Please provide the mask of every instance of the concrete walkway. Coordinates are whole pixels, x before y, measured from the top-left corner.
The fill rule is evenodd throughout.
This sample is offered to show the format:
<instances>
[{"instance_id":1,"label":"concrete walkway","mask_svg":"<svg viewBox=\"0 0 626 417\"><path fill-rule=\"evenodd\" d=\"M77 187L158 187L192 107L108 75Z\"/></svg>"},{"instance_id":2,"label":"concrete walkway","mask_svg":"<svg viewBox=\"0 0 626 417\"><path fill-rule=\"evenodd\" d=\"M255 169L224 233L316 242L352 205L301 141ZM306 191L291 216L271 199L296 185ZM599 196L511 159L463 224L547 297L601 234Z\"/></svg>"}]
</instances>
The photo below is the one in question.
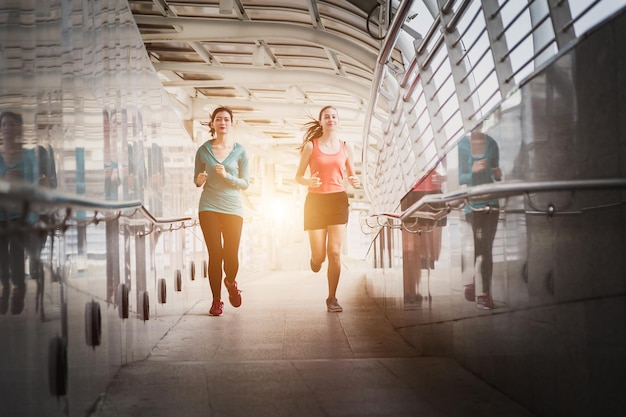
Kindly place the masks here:
<instances>
[{"instance_id":1,"label":"concrete walkway","mask_svg":"<svg viewBox=\"0 0 626 417\"><path fill-rule=\"evenodd\" d=\"M208 417L317 417L338 416L450 417L457 416L524 417L533 415L496 391L447 358L423 357L401 338L373 301L368 298L362 273L344 270L337 298L344 308L344 313L327 313L325 266L318 275L308 271L241 274L238 280L243 293L243 304L239 309L232 308L226 299L223 317L212 317L208 315L211 300L205 300L195 305L160 341L146 360L123 367L107 391L94 414L100 417Z\"/></svg>"}]
</instances>

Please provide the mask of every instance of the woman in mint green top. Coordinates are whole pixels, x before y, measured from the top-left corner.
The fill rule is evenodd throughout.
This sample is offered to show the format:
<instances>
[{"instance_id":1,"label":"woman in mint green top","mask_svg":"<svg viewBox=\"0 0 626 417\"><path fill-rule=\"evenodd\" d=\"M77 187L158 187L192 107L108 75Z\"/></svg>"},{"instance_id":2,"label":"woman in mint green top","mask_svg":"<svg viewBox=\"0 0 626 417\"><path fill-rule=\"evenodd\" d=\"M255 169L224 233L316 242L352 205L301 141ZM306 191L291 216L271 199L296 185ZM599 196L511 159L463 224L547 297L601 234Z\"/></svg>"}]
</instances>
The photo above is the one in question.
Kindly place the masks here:
<instances>
[{"instance_id":1,"label":"woman in mint green top","mask_svg":"<svg viewBox=\"0 0 626 417\"><path fill-rule=\"evenodd\" d=\"M16 231L5 232L13 227L21 226L23 214L19 207L6 206L0 208L0 262L0 281L1 285L0 300L0 314L6 314L11 303L11 314L20 314L23 310L26 290L25 275L25 246L29 240L27 235ZM37 160L34 149L24 149L23 144L23 119L21 114L9 111L3 111L0 115L0 133L2 137L0 149L0 178L5 181L28 184L36 184L39 178ZM29 214L27 221L33 220Z\"/></svg>"},{"instance_id":2,"label":"woman in mint green top","mask_svg":"<svg viewBox=\"0 0 626 417\"><path fill-rule=\"evenodd\" d=\"M467 202L464 208L465 215L472 228L474 240L474 269L475 273L472 284L466 285L465 296L468 301L475 301L478 308L485 309L493 309L494 305L491 290L493 266L493 245L497 229L499 213L499 206L498 200L476 201ZM492 138L481 131L482 126L479 125L460 141L458 146L459 182L471 187L502 180L502 173L499 163L499 150L497 142ZM481 287L476 288L476 277Z\"/></svg>"},{"instance_id":3,"label":"woman in mint green top","mask_svg":"<svg viewBox=\"0 0 626 417\"><path fill-rule=\"evenodd\" d=\"M195 165L195 177L202 173L208 173L199 202L199 211L211 211L243 217L243 209L240 191L248 188L249 177L248 170L248 157L245 149L240 143L233 143L228 155L225 159L219 161L214 149L213 140L208 140L197 150ZM224 177L215 169L219 165L223 166L226 171Z\"/></svg>"},{"instance_id":4,"label":"woman in mint green top","mask_svg":"<svg viewBox=\"0 0 626 417\"><path fill-rule=\"evenodd\" d=\"M197 187L204 187L199 202L199 220L209 255L208 271L213 300L209 313L214 316L221 316L223 312L223 303L221 299L221 286L223 274L225 274L224 283L229 293L229 301L235 307L241 306L241 296L237 286L236 278L239 267L238 255L243 222L243 210L241 192L249 187L249 164L246 150L242 145L233 141L230 134L233 121L232 111L225 107L219 107L212 113L210 127L213 138L207 141L197 149L195 160L194 181Z\"/></svg>"}]
</instances>

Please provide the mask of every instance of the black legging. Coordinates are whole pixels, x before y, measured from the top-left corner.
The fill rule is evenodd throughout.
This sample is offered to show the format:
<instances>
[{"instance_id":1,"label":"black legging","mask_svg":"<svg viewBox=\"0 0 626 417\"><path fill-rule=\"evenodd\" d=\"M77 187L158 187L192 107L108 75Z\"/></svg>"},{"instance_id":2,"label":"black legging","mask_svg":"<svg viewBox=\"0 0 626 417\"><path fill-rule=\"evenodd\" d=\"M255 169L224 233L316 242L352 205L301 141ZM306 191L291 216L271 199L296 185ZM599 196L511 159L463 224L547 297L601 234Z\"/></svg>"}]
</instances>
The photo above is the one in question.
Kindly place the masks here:
<instances>
[{"instance_id":1,"label":"black legging","mask_svg":"<svg viewBox=\"0 0 626 417\"><path fill-rule=\"evenodd\" d=\"M482 261L481 270L483 291L490 294L493 266L493 244L496 234L499 214L497 210L494 211L479 211L467 213L466 218L472 227L474 242L474 265L478 256L482 256Z\"/></svg>"},{"instance_id":2,"label":"black legging","mask_svg":"<svg viewBox=\"0 0 626 417\"><path fill-rule=\"evenodd\" d=\"M0 279L3 288L9 291L11 282L16 288L25 289L25 247L23 239L24 235L13 232L5 235L3 229L6 223L0 226Z\"/></svg>"},{"instance_id":3,"label":"black legging","mask_svg":"<svg viewBox=\"0 0 626 417\"><path fill-rule=\"evenodd\" d=\"M203 233L209 256L208 269L209 280L211 289L214 299L221 298L222 265L228 282L233 282L237 275L239 267L239 262L238 255L242 229L243 220L240 216L208 211L201 211L199 214L199 220Z\"/></svg>"}]
</instances>

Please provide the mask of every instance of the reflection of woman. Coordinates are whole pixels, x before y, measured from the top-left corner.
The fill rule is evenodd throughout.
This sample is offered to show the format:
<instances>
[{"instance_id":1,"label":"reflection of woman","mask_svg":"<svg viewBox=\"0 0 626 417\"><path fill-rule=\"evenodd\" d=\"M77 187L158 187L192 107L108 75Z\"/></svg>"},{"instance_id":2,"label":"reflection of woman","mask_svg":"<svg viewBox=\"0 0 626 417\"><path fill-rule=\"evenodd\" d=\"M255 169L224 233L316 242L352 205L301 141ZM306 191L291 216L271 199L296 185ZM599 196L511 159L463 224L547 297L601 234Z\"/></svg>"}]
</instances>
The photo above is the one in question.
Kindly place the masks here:
<instances>
[{"instance_id":1,"label":"reflection of woman","mask_svg":"<svg viewBox=\"0 0 626 417\"><path fill-rule=\"evenodd\" d=\"M430 273L439 257L441 250L442 228L444 224L445 219L435 222L431 220L421 219L415 224L410 223L409 229L418 228L420 233L412 233L407 230L402 229L403 263L404 305L406 309L420 307L423 299L420 288L422 269L426 269ZM441 187L442 177L433 169L424 179L416 184L412 189L401 201L401 207L403 211L407 209L428 194L438 194L442 192Z\"/></svg>"},{"instance_id":2,"label":"reflection of woman","mask_svg":"<svg viewBox=\"0 0 626 417\"><path fill-rule=\"evenodd\" d=\"M344 188L343 175L345 169L348 175L348 180L353 187L360 186L360 180L355 174L352 161L352 149L338 137L338 112L333 106L326 106L320 111L319 118L307 124L307 130L301 150L301 157L295 178L298 183L309 187L304 208L304 229L308 231L311 249L311 269L315 272L319 271L324 261L328 255L328 269L327 273L328 285L327 312L342 312L342 307L337 303L336 295L341 269L340 253L348 217L348 198ZM303 177L308 167L310 172L310 178Z\"/></svg>"},{"instance_id":3,"label":"reflection of woman","mask_svg":"<svg viewBox=\"0 0 626 417\"><path fill-rule=\"evenodd\" d=\"M23 310L26 290L25 279L25 243L21 234L5 230L10 227L12 223L21 221L21 213L0 209L0 229L5 229L0 231L0 280L2 284L2 292L0 296L0 314L7 314L12 283L13 287L11 298L11 314L20 314ZM38 178L36 158L32 150L22 149L22 130L23 120L20 114L6 111L0 114L0 130L2 134L3 142L0 152L0 178L10 181L21 181L32 184L36 182Z\"/></svg>"},{"instance_id":4,"label":"reflection of woman","mask_svg":"<svg viewBox=\"0 0 626 417\"><path fill-rule=\"evenodd\" d=\"M229 302L235 307L239 307L242 301L236 280L239 267L238 253L243 223L243 209L240 191L249 187L248 157L245 148L240 144L235 142L230 133L233 121L232 111L225 107L216 108L211 116L210 127L213 138L207 141L197 150L195 160L194 181L197 187L204 186L199 203L199 220L209 255L208 271L213 300L209 313L214 316L221 316L223 312L223 303L221 299L222 267L225 274L224 283L229 293Z\"/></svg>"},{"instance_id":5,"label":"reflection of woman","mask_svg":"<svg viewBox=\"0 0 626 417\"><path fill-rule=\"evenodd\" d=\"M48 238L48 232L41 231L30 234L30 246L27 250L29 253L29 269L31 278L35 280L37 286L36 295L37 308L42 318L44 317L43 302L44 280L44 266L41 258L41 254ZM39 180L38 185L42 187L57 188L58 183L54 153L53 149L50 145L44 146L39 144L36 148L37 152ZM54 216L46 213L39 214L39 221L49 225L52 221Z\"/></svg>"},{"instance_id":6,"label":"reflection of woman","mask_svg":"<svg viewBox=\"0 0 626 417\"><path fill-rule=\"evenodd\" d=\"M489 309L494 308L491 292L491 287L493 263L492 250L498 222L498 199L487 201L474 201L467 203L464 209L467 221L471 224L474 238L474 258L475 268L474 283L466 286L466 298L471 301L475 299L478 308ZM460 183L470 186L475 186L501 180L502 174L499 165L499 149L495 140L481 132L479 126L471 132L470 137L464 137L459 143L459 169ZM478 276L481 287L477 297L475 286L476 276ZM491 210L486 210L487 206Z\"/></svg>"}]
</instances>

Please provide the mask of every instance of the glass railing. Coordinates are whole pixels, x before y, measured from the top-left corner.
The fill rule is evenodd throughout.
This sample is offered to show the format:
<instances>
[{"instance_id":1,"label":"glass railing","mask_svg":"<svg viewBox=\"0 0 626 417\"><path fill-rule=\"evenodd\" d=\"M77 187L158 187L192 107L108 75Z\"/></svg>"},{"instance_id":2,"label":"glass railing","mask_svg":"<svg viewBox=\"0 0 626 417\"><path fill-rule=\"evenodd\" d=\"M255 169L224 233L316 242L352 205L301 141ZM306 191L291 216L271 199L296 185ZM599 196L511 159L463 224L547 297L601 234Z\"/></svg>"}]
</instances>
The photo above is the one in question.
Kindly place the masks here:
<instances>
[{"instance_id":1,"label":"glass railing","mask_svg":"<svg viewBox=\"0 0 626 417\"><path fill-rule=\"evenodd\" d=\"M407 229L411 229L411 224L417 225L420 219L432 221L438 221L445 218L452 210L458 210L468 206L474 211L504 210L510 213L543 214L551 216L576 214L604 208L626 204L626 200L619 198L614 202L579 207L574 210L570 209L577 191L587 191L626 190L626 178L609 178L605 179L537 182L513 182L484 184L447 193L425 195L404 210L397 212L385 212L372 215L364 220L369 227L399 227L403 225ZM542 193L555 193L563 192L571 193L572 197L567 203L560 207L554 203L543 203L544 208L533 202L532 195ZM524 196L525 209L507 209L507 199ZM469 203L473 201L487 201L495 199L504 201L497 206L493 208L488 205L478 208L473 208Z\"/></svg>"}]
</instances>

